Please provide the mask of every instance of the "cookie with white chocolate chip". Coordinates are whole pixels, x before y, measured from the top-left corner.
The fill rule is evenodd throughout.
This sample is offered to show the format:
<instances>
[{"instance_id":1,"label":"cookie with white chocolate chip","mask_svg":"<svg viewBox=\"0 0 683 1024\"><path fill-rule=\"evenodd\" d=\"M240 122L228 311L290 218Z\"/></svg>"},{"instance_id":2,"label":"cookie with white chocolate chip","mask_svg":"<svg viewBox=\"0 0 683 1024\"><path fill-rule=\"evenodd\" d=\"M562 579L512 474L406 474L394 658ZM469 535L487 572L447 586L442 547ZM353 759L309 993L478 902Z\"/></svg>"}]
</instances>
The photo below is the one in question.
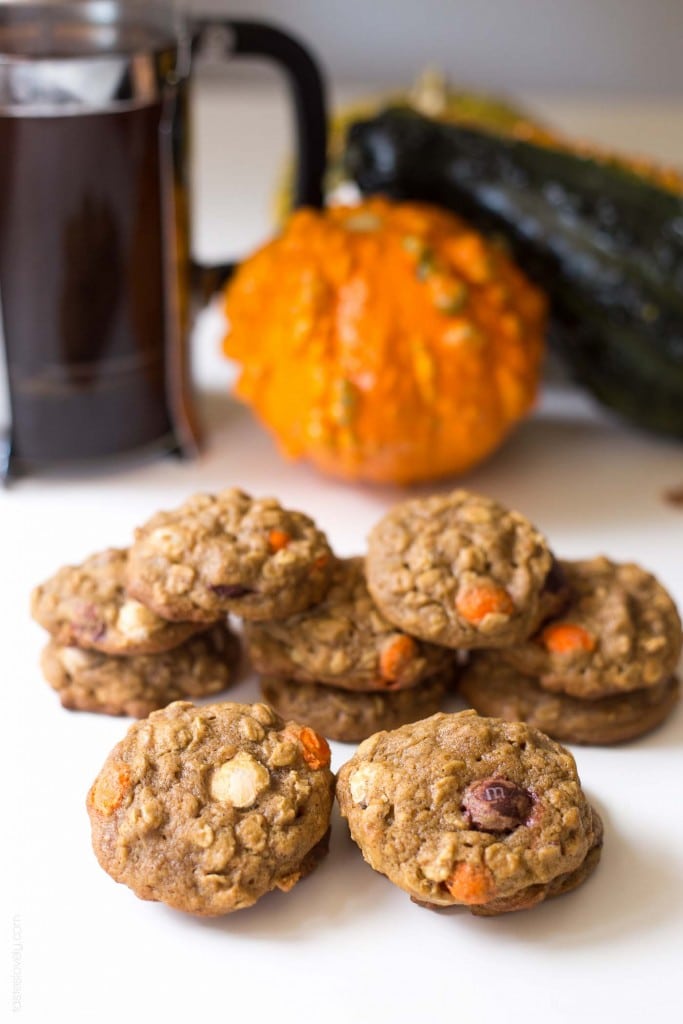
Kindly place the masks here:
<instances>
[{"instance_id":1,"label":"cookie with white chocolate chip","mask_svg":"<svg viewBox=\"0 0 683 1024\"><path fill-rule=\"evenodd\" d=\"M247 619L275 619L295 614L320 601L329 585L334 561L327 539L307 515L284 508L273 498L256 499L233 487L216 495L196 494L175 510L159 512L137 530L130 554L127 577L129 593L162 616L173 621L214 622L229 612Z\"/></svg>"},{"instance_id":2,"label":"cookie with white chocolate chip","mask_svg":"<svg viewBox=\"0 0 683 1024\"><path fill-rule=\"evenodd\" d=\"M220 915L247 907L275 888L287 891L324 856L335 780L329 768L330 754L326 741L309 728L281 720L267 705L226 703L197 707L187 702L177 702L135 724L108 757L87 797L94 851L103 869L143 899L160 901L182 911L200 915Z\"/></svg>"},{"instance_id":3,"label":"cookie with white chocolate chip","mask_svg":"<svg viewBox=\"0 0 683 1024\"><path fill-rule=\"evenodd\" d=\"M599 824L582 791L572 754L543 734L522 723L510 723L466 712L439 715L368 738L338 773L337 793L341 810L366 861L420 903L438 907L463 905L475 913L490 914L521 908L571 888L570 876L580 880L597 858Z\"/></svg>"},{"instance_id":4,"label":"cookie with white chocolate chip","mask_svg":"<svg viewBox=\"0 0 683 1024\"><path fill-rule=\"evenodd\" d=\"M544 538L525 517L491 499L459 489L451 493L406 501L392 508L371 531L366 562L368 585L371 595L388 620L407 633L430 642L454 648L481 648L500 647L523 641L553 609L546 599L555 561Z\"/></svg>"},{"instance_id":5,"label":"cookie with white chocolate chip","mask_svg":"<svg viewBox=\"0 0 683 1024\"><path fill-rule=\"evenodd\" d=\"M170 651L157 654L117 657L72 646L59 646L52 640L43 651L40 664L45 678L58 694L64 708L114 715L128 715L141 718L177 700L214 695L226 689L233 681L240 654L239 640L223 623L213 626Z\"/></svg>"},{"instance_id":6,"label":"cookie with white chocolate chip","mask_svg":"<svg viewBox=\"0 0 683 1024\"><path fill-rule=\"evenodd\" d=\"M169 622L127 594L125 584L128 550L110 548L89 557L80 565L63 567L52 577L34 589L31 598L31 612L35 620L50 633L55 643L61 646L72 645L113 655L132 655L157 654L174 648L204 628L201 624L189 622Z\"/></svg>"}]
</instances>

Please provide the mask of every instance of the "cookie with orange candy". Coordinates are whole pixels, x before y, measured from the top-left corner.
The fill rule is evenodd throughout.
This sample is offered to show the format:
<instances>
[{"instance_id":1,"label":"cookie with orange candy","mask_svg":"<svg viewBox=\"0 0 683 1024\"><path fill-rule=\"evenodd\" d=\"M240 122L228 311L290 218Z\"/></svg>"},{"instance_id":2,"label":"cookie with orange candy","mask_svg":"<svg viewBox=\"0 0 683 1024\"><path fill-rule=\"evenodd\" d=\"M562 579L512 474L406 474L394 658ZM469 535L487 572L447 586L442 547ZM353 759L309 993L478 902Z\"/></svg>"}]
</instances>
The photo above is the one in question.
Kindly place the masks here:
<instances>
[{"instance_id":1,"label":"cookie with orange candy","mask_svg":"<svg viewBox=\"0 0 683 1024\"><path fill-rule=\"evenodd\" d=\"M231 613L246 619L269 619L289 616L321 600L330 582L334 558L326 538L309 516L283 507L274 498L254 498L237 488L230 488L215 494L195 494L174 510L158 512L136 531L127 562L127 593L160 616L173 622L212 623Z\"/></svg>"},{"instance_id":2,"label":"cookie with orange candy","mask_svg":"<svg viewBox=\"0 0 683 1024\"><path fill-rule=\"evenodd\" d=\"M223 703L197 707L188 702L176 702L133 725L123 740L111 752L88 794L87 807L91 822L93 847L100 864L116 881L126 884L142 899L161 901L174 908L198 915L219 915L247 907L275 888L288 891L317 865L326 852L334 785L328 743L310 728L280 719L266 704Z\"/></svg>"},{"instance_id":3,"label":"cookie with orange candy","mask_svg":"<svg viewBox=\"0 0 683 1024\"><path fill-rule=\"evenodd\" d=\"M250 659L254 667L265 676L356 691L388 691L412 687L448 670L454 663L453 652L410 636L393 626L376 606L368 591L362 557L338 559L334 567L331 584L322 602L294 616L284 619L260 622L244 622L244 638Z\"/></svg>"},{"instance_id":4,"label":"cookie with orange candy","mask_svg":"<svg viewBox=\"0 0 683 1024\"><path fill-rule=\"evenodd\" d=\"M633 563L616 563L603 556L583 561L561 561L560 565L572 596L564 612L548 621L535 636L523 643L499 652L502 660L537 683L542 689L586 700L592 700L658 687L674 675L680 657L683 640L680 617L673 599L653 575Z\"/></svg>"},{"instance_id":5,"label":"cookie with orange candy","mask_svg":"<svg viewBox=\"0 0 683 1024\"><path fill-rule=\"evenodd\" d=\"M489 498L463 490L410 500L394 506L377 524L370 534L366 566L369 592L387 619L405 632L429 642L453 648L496 648L522 642L550 615L557 611L564 598L558 585L556 563L543 535L522 515Z\"/></svg>"},{"instance_id":6,"label":"cookie with orange candy","mask_svg":"<svg viewBox=\"0 0 683 1024\"><path fill-rule=\"evenodd\" d=\"M439 714L389 732L381 732L367 739L338 773L337 797L353 838L368 863L421 904L436 908L463 905L475 914L492 915L527 908L579 885L597 865L602 843L602 824L582 791L574 759L566 749L523 722L509 723L467 711L456 714Z\"/></svg>"}]
</instances>

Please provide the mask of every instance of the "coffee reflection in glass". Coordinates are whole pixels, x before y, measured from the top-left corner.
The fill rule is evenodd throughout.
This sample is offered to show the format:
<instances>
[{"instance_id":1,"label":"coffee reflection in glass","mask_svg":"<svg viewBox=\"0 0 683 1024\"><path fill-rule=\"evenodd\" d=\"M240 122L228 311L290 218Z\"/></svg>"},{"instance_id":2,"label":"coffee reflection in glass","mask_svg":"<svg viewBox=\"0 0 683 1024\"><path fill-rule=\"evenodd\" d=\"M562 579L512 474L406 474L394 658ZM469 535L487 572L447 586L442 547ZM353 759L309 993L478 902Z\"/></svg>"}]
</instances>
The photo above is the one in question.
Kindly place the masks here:
<instances>
[{"instance_id":1,"label":"coffee reflection in glass","mask_svg":"<svg viewBox=\"0 0 683 1024\"><path fill-rule=\"evenodd\" d=\"M100 464L105 457L166 451L190 456L198 449L199 433L190 394L186 348L190 311L187 128L188 85L191 56L210 26L206 22L178 27L166 9L152 5L134 6L98 1L75 5L26 4L0 8L0 296L9 385L11 425L2 468L7 475L68 463ZM322 95L319 88L310 109L298 119L300 148L316 151L298 201L318 202L324 140ZM289 41L282 33L249 23L232 22L232 52L263 51L283 63L282 57L257 44L250 31Z\"/></svg>"}]
</instances>

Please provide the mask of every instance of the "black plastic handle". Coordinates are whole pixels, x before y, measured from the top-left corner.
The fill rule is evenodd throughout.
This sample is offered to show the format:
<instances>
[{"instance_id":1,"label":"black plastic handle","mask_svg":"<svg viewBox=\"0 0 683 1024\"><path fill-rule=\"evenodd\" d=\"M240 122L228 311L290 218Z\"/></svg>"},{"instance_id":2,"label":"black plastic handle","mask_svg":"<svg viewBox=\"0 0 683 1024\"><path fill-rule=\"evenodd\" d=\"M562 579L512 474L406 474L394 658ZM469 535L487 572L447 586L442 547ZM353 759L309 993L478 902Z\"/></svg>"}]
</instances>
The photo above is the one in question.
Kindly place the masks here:
<instances>
[{"instance_id":1,"label":"black plastic handle","mask_svg":"<svg viewBox=\"0 0 683 1024\"><path fill-rule=\"evenodd\" d=\"M218 19L209 17L190 20L192 56L202 49L210 33L224 28L230 36L230 45L225 54L226 60L235 55L263 56L279 64L287 75L294 104L297 146L297 158L293 202L294 207L305 205L321 208L323 204L323 178L326 164L327 142L327 123L324 81L318 65L307 49L294 38L280 29L266 23L235 19ZM234 264L207 266L193 264L194 285L202 299L207 300L228 278L234 269Z\"/></svg>"}]
</instances>

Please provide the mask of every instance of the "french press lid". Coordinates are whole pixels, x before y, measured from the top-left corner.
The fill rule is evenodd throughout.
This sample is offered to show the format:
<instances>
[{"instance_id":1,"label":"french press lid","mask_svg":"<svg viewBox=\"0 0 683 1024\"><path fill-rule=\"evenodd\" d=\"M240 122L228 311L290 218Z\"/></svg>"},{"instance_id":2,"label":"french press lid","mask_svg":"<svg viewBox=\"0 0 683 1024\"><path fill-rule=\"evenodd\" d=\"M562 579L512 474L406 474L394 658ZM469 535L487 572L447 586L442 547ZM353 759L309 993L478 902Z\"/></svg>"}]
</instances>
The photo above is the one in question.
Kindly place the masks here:
<instances>
[{"instance_id":1,"label":"french press lid","mask_svg":"<svg viewBox=\"0 0 683 1024\"><path fill-rule=\"evenodd\" d=\"M0 6L0 114L7 116L51 116L122 109L152 103L159 99L169 76L183 76L187 68L189 45L171 8L159 3L124 3L111 0L89 0L79 3L38 3L4 4Z\"/></svg>"}]
</instances>

